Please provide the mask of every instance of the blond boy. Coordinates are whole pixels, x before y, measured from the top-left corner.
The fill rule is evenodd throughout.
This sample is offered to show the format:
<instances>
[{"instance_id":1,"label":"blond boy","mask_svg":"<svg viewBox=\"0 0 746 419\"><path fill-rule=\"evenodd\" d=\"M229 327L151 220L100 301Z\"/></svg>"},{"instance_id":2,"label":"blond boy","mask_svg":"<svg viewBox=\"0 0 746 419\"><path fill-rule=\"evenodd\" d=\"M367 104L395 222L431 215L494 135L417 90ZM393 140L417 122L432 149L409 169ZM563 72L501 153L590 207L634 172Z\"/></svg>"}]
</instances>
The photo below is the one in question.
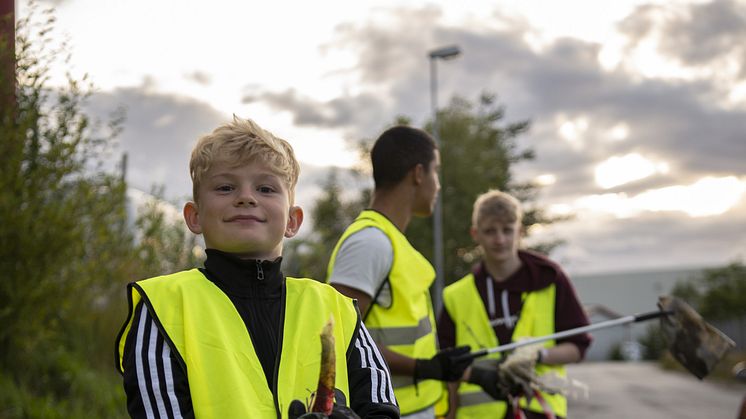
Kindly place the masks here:
<instances>
[{"instance_id":1,"label":"blond boy","mask_svg":"<svg viewBox=\"0 0 746 419\"><path fill-rule=\"evenodd\" d=\"M320 332L330 317L334 319L335 393L337 406L346 404L361 417L399 417L387 366L361 322L356 303L324 284L311 280L286 277L281 272L283 239L295 236L303 221L303 210L294 204L294 192L300 169L290 144L258 126L255 122L234 117L233 122L224 124L199 140L191 154L190 172L193 183L193 201L186 203L183 213L188 229L204 237L207 257L204 267L139 281L129 285L130 313L117 341L117 368L123 373L128 411L133 418L287 418L292 401L310 399L319 379L321 356Z\"/></svg>"},{"instance_id":2,"label":"blond boy","mask_svg":"<svg viewBox=\"0 0 746 419\"><path fill-rule=\"evenodd\" d=\"M479 196L475 201L470 232L473 239L482 251L482 259L469 274L444 289L444 308L438 324L440 346L469 345L474 350L493 347L528 337L542 336L588 324L588 320L580 304L570 281L558 265L542 255L519 249L522 226L522 212L520 203L513 197L503 192L493 190ZM465 374L466 382L449 386L451 410L449 415L461 418L494 418L513 417L512 406L497 394L498 379L495 366L501 354L494 354L476 362ZM564 364L581 361L590 341L589 335L580 335L546 343L529 361L539 375L551 372L564 375ZM520 408L527 418L544 418L550 409L556 417L567 417L567 404L563 395L543 393L528 405L525 398L520 398Z\"/></svg>"}]
</instances>

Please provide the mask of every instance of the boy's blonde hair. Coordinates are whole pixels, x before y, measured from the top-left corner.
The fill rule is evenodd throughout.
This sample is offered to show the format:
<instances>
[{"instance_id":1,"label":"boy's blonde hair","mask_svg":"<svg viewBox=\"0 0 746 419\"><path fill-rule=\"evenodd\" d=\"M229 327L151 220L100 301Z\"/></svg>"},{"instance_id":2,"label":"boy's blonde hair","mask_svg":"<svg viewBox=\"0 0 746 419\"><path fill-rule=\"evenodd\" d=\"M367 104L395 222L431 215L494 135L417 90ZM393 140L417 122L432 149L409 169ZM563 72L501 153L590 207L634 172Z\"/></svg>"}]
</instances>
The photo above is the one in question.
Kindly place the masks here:
<instances>
[{"instance_id":1,"label":"boy's blonde hair","mask_svg":"<svg viewBox=\"0 0 746 419\"><path fill-rule=\"evenodd\" d=\"M472 226L477 227L479 221L489 217L496 217L502 222L506 223L521 222L523 214L520 202L514 197L508 194L498 190L490 190L477 197L474 204L472 218Z\"/></svg>"},{"instance_id":2,"label":"boy's blonde hair","mask_svg":"<svg viewBox=\"0 0 746 419\"><path fill-rule=\"evenodd\" d=\"M190 162L190 173L193 185L193 199L197 203L199 187L205 174L216 161L226 162L237 166L255 161L260 161L267 164L280 175L287 186L291 205L294 199L294 190L299 176L300 166L289 143L261 127L251 119L241 119L234 115L232 122L221 125L212 132L200 138L192 151Z\"/></svg>"}]
</instances>

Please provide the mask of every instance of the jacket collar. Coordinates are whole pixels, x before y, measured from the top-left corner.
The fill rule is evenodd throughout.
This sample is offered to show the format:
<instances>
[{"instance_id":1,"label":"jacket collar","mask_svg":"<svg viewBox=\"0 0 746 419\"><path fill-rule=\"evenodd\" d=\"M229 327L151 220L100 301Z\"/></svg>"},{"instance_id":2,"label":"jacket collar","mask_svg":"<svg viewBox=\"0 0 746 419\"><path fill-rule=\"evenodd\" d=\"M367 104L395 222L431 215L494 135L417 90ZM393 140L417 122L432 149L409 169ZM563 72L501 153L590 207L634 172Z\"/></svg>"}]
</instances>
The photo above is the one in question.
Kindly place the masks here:
<instances>
[{"instance_id":1,"label":"jacket collar","mask_svg":"<svg viewBox=\"0 0 746 419\"><path fill-rule=\"evenodd\" d=\"M253 259L241 259L232 254L213 249L206 249L207 258L204 263L206 276L227 294L242 297L266 297L279 296L284 282L284 276L281 270L282 256L272 261Z\"/></svg>"}]
</instances>

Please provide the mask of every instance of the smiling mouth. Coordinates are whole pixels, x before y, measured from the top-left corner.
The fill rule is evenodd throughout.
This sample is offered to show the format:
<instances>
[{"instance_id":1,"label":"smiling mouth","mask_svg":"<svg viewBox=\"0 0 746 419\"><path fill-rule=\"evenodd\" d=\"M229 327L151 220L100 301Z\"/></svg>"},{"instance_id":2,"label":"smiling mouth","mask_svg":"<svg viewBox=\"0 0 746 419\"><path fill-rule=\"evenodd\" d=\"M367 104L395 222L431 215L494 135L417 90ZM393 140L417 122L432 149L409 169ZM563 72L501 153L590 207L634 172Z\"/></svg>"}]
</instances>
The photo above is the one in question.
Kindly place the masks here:
<instances>
[{"instance_id":1,"label":"smiling mouth","mask_svg":"<svg viewBox=\"0 0 746 419\"><path fill-rule=\"evenodd\" d=\"M235 216L227 219L226 222L263 222L265 221L255 216Z\"/></svg>"}]
</instances>

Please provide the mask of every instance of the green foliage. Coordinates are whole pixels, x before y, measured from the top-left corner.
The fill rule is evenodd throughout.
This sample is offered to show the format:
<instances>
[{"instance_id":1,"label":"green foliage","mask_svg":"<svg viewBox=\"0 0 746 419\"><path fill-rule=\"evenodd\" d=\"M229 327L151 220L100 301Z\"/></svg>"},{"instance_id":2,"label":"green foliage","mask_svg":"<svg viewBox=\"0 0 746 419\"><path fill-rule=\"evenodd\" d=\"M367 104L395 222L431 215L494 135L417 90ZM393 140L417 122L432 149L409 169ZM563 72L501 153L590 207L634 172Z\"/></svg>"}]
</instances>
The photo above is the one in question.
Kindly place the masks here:
<instances>
[{"instance_id":1,"label":"green foliage","mask_svg":"<svg viewBox=\"0 0 746 419\"><path fill-rule=\"evenodd\" d=\"M643 347L643 359L648 360L660 360L667 350L667 343L664 337L664 335L658 323L653 323L648 326L644 335L638 340Z\"/></svg>"},{"instance_id":2,"label":"green foliage","mask_svg":"<svg viewBox=\"0 0 746 419\"><path fill-rule=\"evenodd\" d=\"M324 193L315 203L311 211L311 219L314 223L313 233L308 238L289 242L285 249L286 258L287 262L284 267L286 273L292 276L308 277L321 281L325 280L327 267L333 246L344 231L369 201L369 192L362 192L359 197L349 200L345 200L342 195L342 189L339 183L337 171L333 169L323 185Z\"/></svg>"},{"instance_id":3,"label":"green foliage","mask_svg":"<svg viewBox=\"0 0 746 419\"><path fill-rule=\"evenodd\" d=\"M722 320L746 317L746 314L746 270L746 265L741 261L737 261L723 267L703 270L700 275L676 284L672 294L682 299L697 309L702 316L709 320Z\"/></svg>"},{"instance_id":4,"label":"green foliage","mask_svg":"<svg viewBox=\"0 0 746 419\"><path fill-rule=\"evenodd\" d=\"M138 279L170 272L174 272L200 265L204 256L197 242L197 236L193 235L185 226L180 214L175 210L175 206L168 204L163 197L163 188L159 187L151 191L151 196L138 210L138 216L135 222L136 231L140 232L135 249L139 263Z\"/></svg>"},{"instance_id":5,"label":"green foliage","mask_svg":"<svg viewBox=\"0 0 746 419\"><path fill-rule=\"evenodd\" d=\"M65 341L69 328L75 327L77 307L93 304L100 291L110 289L107 261L119 259L127 250L127 233L121 220L124 215L125 185L117 176L89 170L101 166L101 160L118 128L116 119L107 130L102 130L79 110L91 91L89 85L69 78L66 88L53 91L46 86L49 70L45 61L38 59L49 54L45 49L51 18L38 30L41 41L32 44L29 34L36 26L27 18L18 23L16 107L4 107L0 137L0 209L3 221L0 225L0 267L6 277L0 283L0 322L4 325L0 330L0 366L7 367L30 362L42 343L56 340ZM117 242L108 240L118 236Z\"/></svg>"},{"instance_id":6,"label":"green foliage","mask_svg":"<svg viewBox=\"0 0 746 419\"><path fill-rule=\"evenodd\" d=\"M621 344L619 343L615 343L617 344L612 345L607 356L607 359L613 361L623 361L625 360L623 354L622 355Z\"/></svg>"},{"instance_id":7,"label":"green foliage","mask_svg":"<svg viewBox=\"0 0 746 419\"><path fill-rule=\"evenodd\" d=\"M0 370L0 418L8 419L35 418L53 419L84 418L126 418L125 399L121 386L121 377L111 368L104 370L91 368L91 365L79 356L63 355L60 350L57 354L48 354L48 362L60 375L59 382L68 382L67 397L60 397L51 391L39 391L40 385L27 379L20 380Z\"/></svg>"},{"instance_id":8,"label":"green foliage","mask_svg":"<svg viewBox=\"0 0 746 419\"><path fill-rule=\"evenodd\" d=\"M122 115L115 113L106 126L92 120L82 109L93 88L84 78L79 81L68 75L67 85L59 89L49 86L50 69L56 58L67 56L66 46L52 47L54 19L50 10L39 13L33 4L32 14L18 21L15 55L17 66L14 84L6 72L0 72L0 87L15 86L15 94L8 96L0 91L0 100L7 100L0 109L0 222L0 269L4 274L0 289L0 418L50 418L125 417L125 407L120 378L113 368L113 342L126 313L125 283L133 280L162 273L167 268L175 270L193 262L192 243L185 236L184 228L164 218L163 211L158 206L147 207L135 224L141 230L136 242L127 215L127 186L120 175L102 170L121 126ZM3 48L0 58L7 56L7 48Z\"/></svg>"},{"instance_id":9,"label":"green foliage","mask_svg":"<svg viewBox=\"0 0 746 419\"><path fill-rule=\"evenodd\" d=\"M473 202L478 195L490 189L500 189L513 194L524 203L524 226L527 232L532 225L553 223L562 219L548 217L543 210L534 204L538 190L538 186L528 183L518 183L513 180L511 169L513 164L534 158L533 150L519 150L515 139L529 129L529 122L503 123L504 108L498 105L494 96L483 94L475 104L460 98L454 98L448 107L441 110L438 114L442 170L441 180L443 199L443 227L446 283L459 279L479 256L469 233ZM328 259L338 238L360 210L370 202L371 191L365 188L357 198L344 200L334 172L323 186L325 193L316 203L312 213L314 231L310 239L292 241L286 248L286 270L321 279L325 277ZM412 244L432 261L433 247L432 218L414 218L408 226L407 235ZM369 176L369 147L373 140L361 140L359 148L362 164L355 169L359 175ZM547 253L561 241L537 244L534 249ZM410 125L411 119L399 115L392 124ZM429 123L424 129L433 131Z\"/></svg>"},{"instance_id":10,"label":"green foliage","mask_svg":"<svg viewBox=\"0 0 746 419\"><path fill-rule=\"evenodd\" d=\"M538 189L536 185L516 182L513 178L512 167L519 162L534 159L533 150L520 149L517 143L517 137L526 132L530 125L528 121L509 123L503 122L505 109L496 103L495 95L483 94L475 104L456 96L446 108L439 111L438 117L441 155L441 183L443 228L444 270L446 285L460 278L468 272L470 265L480 257L469 233L473 204L477 196L491 189L499 189L512 194L524 203L524 225L526 231L534 224L554 222L532 203L535 199ZM433 249L432 218L412 220L407 230L407 236L416 248L432 261ZM547 243L540 249L548 252L555 244ZM433 131L430 123L425 129Z\"/></svg>"}]
</instances>

